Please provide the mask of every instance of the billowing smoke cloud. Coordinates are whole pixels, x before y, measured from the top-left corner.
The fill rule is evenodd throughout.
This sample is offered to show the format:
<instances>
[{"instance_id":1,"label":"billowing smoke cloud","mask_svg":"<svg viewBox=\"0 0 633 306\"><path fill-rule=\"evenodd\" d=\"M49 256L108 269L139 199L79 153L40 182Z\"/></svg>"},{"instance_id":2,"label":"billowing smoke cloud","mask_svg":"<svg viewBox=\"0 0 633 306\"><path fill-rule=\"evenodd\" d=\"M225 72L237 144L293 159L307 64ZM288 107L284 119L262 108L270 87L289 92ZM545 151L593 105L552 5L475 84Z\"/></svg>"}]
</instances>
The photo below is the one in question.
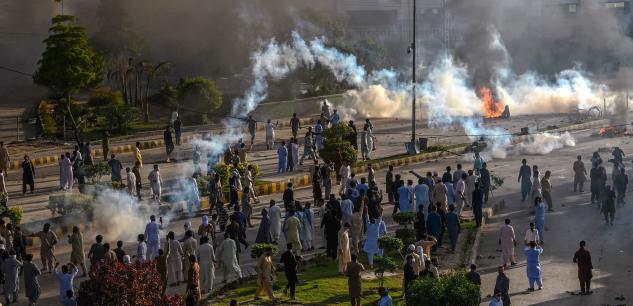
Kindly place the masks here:
<instances>
[{"instance_id":1,"label":"billowing smoke cloud","mask_svg":"<svg viewBox=\"0 0 633 306\"><path fill-rule=\"evenodd\" d=\"M530 140L523 142L517 144L514 149L515 153L521 155L525 154L538 155L544 155L561 148L566 147L571 147L575 146L575 140L567 131L564 134L558 135L547 133L533 135Z\"/></svg>"}]
</instances>

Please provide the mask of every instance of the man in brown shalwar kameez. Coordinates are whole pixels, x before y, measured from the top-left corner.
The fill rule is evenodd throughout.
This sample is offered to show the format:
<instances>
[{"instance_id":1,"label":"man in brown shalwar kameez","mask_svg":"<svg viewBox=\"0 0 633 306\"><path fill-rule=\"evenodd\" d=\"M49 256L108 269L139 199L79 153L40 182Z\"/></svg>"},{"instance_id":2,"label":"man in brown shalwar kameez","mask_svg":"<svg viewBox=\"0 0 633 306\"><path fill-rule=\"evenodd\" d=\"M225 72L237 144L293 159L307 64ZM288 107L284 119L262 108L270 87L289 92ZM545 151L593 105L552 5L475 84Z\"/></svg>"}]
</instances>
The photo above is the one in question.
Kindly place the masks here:
<instances>
[{"instance_id":1,"label":"man in brown shalwar kameez","mask_svg":"<svg viewBox=\"0 0 633 306\"><path fill-rule=\"evenodd\" d=\"M580 294L582 295L591 294L590 288L590 284L592 276L592 269L593 269L590 252L585 249L585 241L581 241L579 250L575 254L573 260L574 263L577 263L578 269L578 276L580 283L581 290Z\"/></svg>"},{"instance_id":2,"label":"man in brown shalwar kameez","mask_svg":"<svg viewBox=\"0 0 633 306\"><path fill-rule=\"evenodd\" d=\"M159 248L158 255L156 258L157 264L157 269L160 275L162 286L163 284L162 291L162 297L163 295L164 297L167 286L167 279L168 271L167 264L168 266L167 259L170 253L170 246L167 242L165 251Z\"/></svg>"},{"instance_id":3,"label":"man in brown shalwar kameez","mask_svg":"<svg viewBox=\"0 0 633 306\"><path fill-rule=\"evenodd\" d=\"M197 303L201 298L200 287L200 267L197 262L195 254L190 254L188 258L189 264L188 274L187 279L187 288L188 294L193 295Z\"/></svg>"},{"instance_id":4,"label":"man in brown shalwar kameez","mask_svg":"<svg viewBox=\"0 0 633 306\"><path fill-rule=\"evenodd\" d=\"M351 262L348 263L346 271L346 274L348 278L348 288L352 306L361 306L362 288L362 283L361 274L364 270L364 266L357 262L357 255L352 253L351 258Z\"/></svg>"},{"instance_id":5,"label":"man in brown shalwar kameez","mask_svg":"<svg viewBox=\"0 0 633 306\"><path fill-rule=\"evenodd\" d=\"M54 267L53 264L55 258L54 253L55 246L58 242L57 237L54 232L50 230L51 225L49 223L45 223L42 231L41 231L34 235L39 238L41 242L40 254L43 266L42 271L52 272Z\"/></svg>"},{"instance_id":6,"label":"man in brown shalwar kameez","mask_svg":"<svg viewBox=\"0 0 633 306\"><path fill-rule=\"evenodd\" d=\"M85 253L83 247L83 238L82 234L77 226L74 226L72 230L72 235L68 235L68 240L72 247L71 251L71 255L70 262L76 266L81 267L83 273L82 277L86 276L88 271L86 267L85 260Z\"/></svg>"}]
</instances>

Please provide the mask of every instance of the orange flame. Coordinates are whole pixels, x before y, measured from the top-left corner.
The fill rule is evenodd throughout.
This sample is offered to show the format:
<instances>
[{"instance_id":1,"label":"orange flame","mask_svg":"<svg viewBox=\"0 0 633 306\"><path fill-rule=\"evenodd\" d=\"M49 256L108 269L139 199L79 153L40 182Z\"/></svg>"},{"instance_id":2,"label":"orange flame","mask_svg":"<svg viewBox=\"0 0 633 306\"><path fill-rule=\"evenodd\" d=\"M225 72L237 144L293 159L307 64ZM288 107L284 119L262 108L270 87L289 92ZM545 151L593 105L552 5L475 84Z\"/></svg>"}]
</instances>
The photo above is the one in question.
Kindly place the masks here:
<instances>
[{"instance_id":1,"label":"orange flame","mask_svg":"<svg viewBox=\"0 0 633 306\"><path fill-rule=\"evenodd\" d=\"M493 118L500 117L504 111L504 104L502 101L496 100L493 96L492 90L486 86L480 88L479 92L483 103L484 117L487 118Z\"/></svg>"}]
</instances>

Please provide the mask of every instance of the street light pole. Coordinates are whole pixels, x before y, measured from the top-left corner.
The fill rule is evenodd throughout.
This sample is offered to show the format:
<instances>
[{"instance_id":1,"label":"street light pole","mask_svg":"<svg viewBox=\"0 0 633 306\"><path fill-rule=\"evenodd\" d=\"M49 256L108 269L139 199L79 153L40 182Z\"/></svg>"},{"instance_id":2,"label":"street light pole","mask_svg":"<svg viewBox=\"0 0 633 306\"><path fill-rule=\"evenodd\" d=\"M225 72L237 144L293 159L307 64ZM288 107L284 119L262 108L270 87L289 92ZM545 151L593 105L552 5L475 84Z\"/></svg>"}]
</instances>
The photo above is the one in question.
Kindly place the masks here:
<instances>
[{"instance_id":1,"label":"street light pole","mask_svg":"<svg viewBox=\"0 0 633 306\"><path fill-rule=\"evenodd\" d=\"M416 144L416 12L416 0L413 0L413 22L412 41L410 49L412 54L412 118L411 143L413 151L417 153Z\"/></svg>"}]
</instances>

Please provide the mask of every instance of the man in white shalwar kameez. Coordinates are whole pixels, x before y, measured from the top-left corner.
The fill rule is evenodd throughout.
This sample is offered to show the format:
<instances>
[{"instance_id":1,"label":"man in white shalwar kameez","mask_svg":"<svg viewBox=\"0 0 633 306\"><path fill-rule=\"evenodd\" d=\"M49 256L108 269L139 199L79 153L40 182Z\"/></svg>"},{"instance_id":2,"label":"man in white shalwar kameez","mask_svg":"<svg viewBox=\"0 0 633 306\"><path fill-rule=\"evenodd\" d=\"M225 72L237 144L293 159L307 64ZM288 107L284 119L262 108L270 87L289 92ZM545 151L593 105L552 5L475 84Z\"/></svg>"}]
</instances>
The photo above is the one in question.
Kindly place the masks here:
<instances>
[{"instance_id":1,"label":"man in white shalwar kameez","mask_svg":"<svg viewBox=\"0 0 633 306\"><path fill-rule=\"evenodd\" d=\"M267 149L269 149L269 150L274 147L275 137L275 125L270 121L272 120L268 119L265 127L266 129L266 141Z\"/></svg>"},{"instance_id":2,"label":"man in white shalwar kameez","mask_svg":"<svg viewBox=\"0 0 633 306\"><path fill-rule=\"evenodd\" d=\"M281 232L281 211L279 206L277 206L275 201L271 199L270 203L270 207L268 211L269 213L270 229L270 233L273 239L273 243L278 243Z\"/></svg>"},{"instance_id":3,"label":"man in white shalwar kameez","mask_svg":"<svg viewBox=\"0 0 633 306\"><path fill-rule=\"evenodd\" d=\"M162 181L158 165L154 165L154 170L152 170L148 176L148 180L149 180L152 193L152 199L153 199L160 203L161 193L161 189Z\"/></svg>"},{"instance_id":4,"label":"man in white shalwar kameez","mask_svg":"<svg viewBox=\"0 0 633 306\"><path fill-rule=\"evenodd\" d=\"M516 265L514 249L516 245L515 235L513 227L510 224L510 219L505 219L505 225L502 226L500 230L499 243L501 245L503 260L503 264L505 267L509 261L512 266Z\"/></svg>"},{"instance_id":5,"label":"man in white shalwar kameez","mask_svg":"<svg viewBox=\"0 0 633 306\"><path fill-rule=\"evenodd\" d=\"M339 170L339 174L341 178L341 189L340 189L342 193L345 193L348 187L350 176L351 178L351 170L348 161L344 161L343 164Z\"/></svg>"},{"instance_id":6,"label":"man in white shalwar kameez","mask_svg":"<svg viewBox=\"0 0 633 306\"><path fill-rule=\"evenodd\" d=\"M136 177L129 167L126 167L126 178L127 188L126 188L129 194L133 197L135 196L136 192Z\"/></svg>"},{"instance_id":7,"label":"man in white shalwar kameez","mask_svg":"<svg viewBox=\"0 0 633 306\"><path fill-rule=\"evenodd\" d=\"M227 284L232 273L236 273L239 281L242 277L242 272L240 267L236 256L237 250L236 242L229 237L227 232L223 241L220 245L216 252L216 258L220 258L220 263L223 270L224 276L223 282Z\"/></svg>"},{"instance_id":8,"label":"man in white shalwar kameez","mask_svg":"<svg viewBox=\"0 0 633 306\"><path fill-rule=\"evenodd\" d=\"M216 260L213 247L209 242L209 237L201 237L200 241L201 243L197 250L197 256L199 260L200 268L200 281L202 293L210 293L212 290L215 277L215 268L214 264Z\"/></svg>"}]
</instances>

